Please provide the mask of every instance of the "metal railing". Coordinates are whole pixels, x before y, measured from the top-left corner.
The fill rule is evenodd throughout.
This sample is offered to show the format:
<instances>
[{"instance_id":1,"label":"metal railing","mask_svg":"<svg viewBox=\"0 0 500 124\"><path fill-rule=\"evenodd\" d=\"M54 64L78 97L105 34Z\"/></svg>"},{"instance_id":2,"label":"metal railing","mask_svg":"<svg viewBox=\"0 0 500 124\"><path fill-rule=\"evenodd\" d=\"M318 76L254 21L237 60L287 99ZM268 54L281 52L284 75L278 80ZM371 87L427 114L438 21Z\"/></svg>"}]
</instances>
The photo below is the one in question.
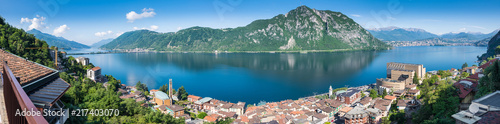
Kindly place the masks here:
<instances>
[{"instance_id":1,"label":"metal railing","mask_svg":"<svg viewBox=\"0 0 500 124\"><path fill-rule=\"evenodd\" d=\"M35 113L41 112L35 107L33 103L25 92L16 78L10 69L7 64L7 62L3 62L3 68L2 72L3 82L3 91L4 97L7 113L7 115L9 123L16 124L48 124L48 123L42 115L44 114L28 116L23 116L15 113L24 112L22 111L29 112L37 112Z\"/></svg>"}]
</instances>

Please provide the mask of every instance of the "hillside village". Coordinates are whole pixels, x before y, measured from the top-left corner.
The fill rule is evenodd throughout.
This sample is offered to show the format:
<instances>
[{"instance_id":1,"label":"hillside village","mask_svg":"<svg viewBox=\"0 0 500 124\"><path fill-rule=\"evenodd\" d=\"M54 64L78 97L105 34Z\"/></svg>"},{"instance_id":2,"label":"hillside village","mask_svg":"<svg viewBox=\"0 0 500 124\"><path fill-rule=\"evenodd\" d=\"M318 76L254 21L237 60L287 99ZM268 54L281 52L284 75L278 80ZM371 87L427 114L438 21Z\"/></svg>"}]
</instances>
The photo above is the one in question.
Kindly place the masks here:
<instances>
[{"instance_id":1,"label":"hillside village","mask_svg":"<svg viewBox=\"0 0 500 124\"><path fill-rule=\"evenodd\" d=\"M392 115L403 113L403 117L410 121L425 102L424 103L421 91L423 80L426 79L436 78L434 85L439 85L439 83L448 83L457 89L456 95L460 98L459 112L453 115L457 122L490 122L495 121L495 116L485 116L481 118L481 115L499 112L495 107L500 106L489 101L494 101L496 97L500 96L500 92L496 92L474 100L474 96L477 91L479 79L484 76L483 71L499 59L495 58L479 66L474 65L469 67L465 66L461 69L453 69L442 71L426 71L426 68L420 64L396 63L395 62L387 63L387 78L375 79L376 83L364 86L334 89L331 86L328 93L319 95L302 98L295 100L285 100L277 102L261 102L257 104L245 104L245 102L232 103L208 97L202 97L194 95L188 95L186 100L179 100L178 95L172 88L172 79L169 80L169 91L149 90L148 96L133 86L126 86L122 84L118 91L122 94L121 99L134 99L135 101L143 103L142 105L163 113L172 115L177 118L184 118L187 124L202 124L208 122L217 122L223 120L230 120L234 123L250 124L257 123L277 123L281 124L298 123L309 123L313 124L324 123L381 123L388 121L388 117ZM469 106L475 106L480 105L494 107L483 109L482 114L469 118L470 115ZM87 77L94 80L95 74L100 75L100 67L96 67L87 70ZM82 60L88 60L88 58L78 58Z\"/></svg>"}]
</instances>

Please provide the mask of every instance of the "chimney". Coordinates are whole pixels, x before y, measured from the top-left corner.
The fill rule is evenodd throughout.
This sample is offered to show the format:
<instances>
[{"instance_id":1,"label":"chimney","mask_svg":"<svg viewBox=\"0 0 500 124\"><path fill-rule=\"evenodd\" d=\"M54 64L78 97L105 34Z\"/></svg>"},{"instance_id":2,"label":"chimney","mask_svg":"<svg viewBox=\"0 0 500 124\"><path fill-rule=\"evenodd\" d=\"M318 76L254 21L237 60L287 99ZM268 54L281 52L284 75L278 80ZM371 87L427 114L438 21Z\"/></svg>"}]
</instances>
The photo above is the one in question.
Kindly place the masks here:
<instances>
[{"instance_id":1,"label":"chimney","mask_svg":"<svg viewBox=\"0 0 500 124\"><path fill-rule=\"evenodd\" d=\"M173 96L172 89L172 79L169 79L169 96L171 100L172 98L172 94Z\"/></svg>"}]
</instances>

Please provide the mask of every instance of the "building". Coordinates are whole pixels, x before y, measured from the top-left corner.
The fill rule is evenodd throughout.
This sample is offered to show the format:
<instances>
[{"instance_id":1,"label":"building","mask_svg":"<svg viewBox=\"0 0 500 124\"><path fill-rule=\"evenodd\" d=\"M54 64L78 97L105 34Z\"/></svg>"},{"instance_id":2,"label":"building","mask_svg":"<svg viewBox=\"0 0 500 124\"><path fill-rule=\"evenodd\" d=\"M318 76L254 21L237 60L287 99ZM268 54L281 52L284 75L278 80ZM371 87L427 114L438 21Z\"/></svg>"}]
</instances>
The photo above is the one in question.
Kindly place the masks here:
<instances>
[{"instance_id":1,"label":"building","mask_svg":"<svg viewBox=\"0 0 500 124\"><path fill-rule=\"evenodd\" d=\"M89 58L83 57L78 57L74 59L78 62L77 63L83 64L82 65L84 66L89 65Z\"/></svg>"},{"instance_id":2,"label":"building","mask_svg":"<svg viewBox=\"0 0 500 124\"><path fill-rule=\"evenodd\" d=\"M363 110L365 109L361 107L355 107L344 115L345 120L345 124L349 124L368 123L368 119L369 115L368 115L367 111Z\"/></svg>"},{"instance_id":3,"label":"building","mask_svg":"<svg viewBox=\"0 0 500 124\"><path fill-rule=\"evenodd\" d=\"M466 72L470 74L471 74L471 75L476 73L476 70L478 70L478 67L476 66L472 66L470 67L466 67L462 69L462 72Z\"/></svg>"},{"instance_id":4,"label":"building","mask_svg":"<svg viewBox=\"0 0 500 124\"><path fill-rule=\"evenodd\" d=\"M172 105L172 101L171 100L167 94L161 91L156 91L158 92L155 92L154 102L158 105L164 105L168 106Z\"/></svg>"},{"instance_id":5,"label":"building","mask_svg":"<svg viewBox=\"0 0 500 124\"><path fill-rule=\"evenodd\" d=\"M473 99L477 90L477 86L478 84L476 81L468 79L461 79L452 85L458 89L458 97L459 95L461 105L460 110L464 110L468 108L466 107L469 106Z\"/></svg>"},{"instance_id":6,"label":"building","mask_svg":"<svg viewBox=\"0 0 500 124\"><path fill-rule=\"evenodd\" d=\"M500 91L497 91L492 93L475 100L473 100L471 104L468 108L467 110L463 110L451 116L456 119L456 124L484 124L482 123L488 124L499 123L500 121Z\"/></svg>"},{"instance_id":7,"label":"building","mask_svg":"<svg viewBox=\"0 0 500 124\"><path fill-rule=\"evenodd\" d=\"M201 97L192 95L188 95L188 96L187 100L191 102L195 102L199 100L200 98L201 100Z\"/></svg>"},{"instance_id":8,"label":"building","mask_svg":"<svg viewBox=\"0 0 500 124\"><path fill-rule=\"evenodd\" d=\"M398 70L413 71L417 74L418 78L422 78L424 77L426 72L426 68L424 68L422 64L413 64L405 63L389 62L391 63L387 63L387 78L393 79L392 78L392 70ZM410 76L412 76L411 74Z\"/></svg>"},{"instance_id":9,"label":"building","mask_svg":"<svg viewBox=\"0 0 500 124\"><path fill-rule=\"evenodd\" d=\"M173 104L175 105L166 106L166 109L167 113L177 118L182 116L183 114L184 116L184 107L177 105Z\"/></svg>"},{"instance_id":10,"label":"building","mask_svg":"<svg viewBox=\"0 0 500 124\"><path fill-rule=\"evenodd\" d=\"M87 72L87 78L88 78L96 82L100 82L102 77L101 72L101 68L99 67L93 67L95 68L88 69Z\"/></svg>"},{"instance_id":11,"label":"building","mask_svg":"<svg viewBox=\"0 0 500 124\"><path fill-rule=\"evenodd\" d=\"M410 91L409 89L406 96L411 97L415 97L419 95L420 95L420 90L416 89L412 90L411 88Z\"/></svg>"},{"instance_id":12,"label":"building","mask_svg":"<svg viewBox=\"0 0 500 124\"><path fill-rule=\"evenodd\" d=\"M330 84L329 91L329 97L332 97L333 93L333 89L331 85Z\"/></svg>"},{"instance_id":13,"label":"building","mask_svg":"<svg viewBox=\"0 0 500 124\"><path fill-rule=\"evenodd\" d=\"M204 108L204 104L207 103L213 99L209 97L205 97L199 100L194 102L194 107L192 108L199 110L205 109Z\"/></svg>"},{"instance_id":14,"label":"building","mask_svg":"<svg viewBox=\"0 0 500 124\"><path fill-rule=\"evenodd\" d=\"M66 112L63 114L68 114L69 109L62 109L66 106L59 100L71 86L65 81L59 77L59 71L50 68L28 60L3 50L0 50L0 65L2 68L1 75L2 83L0 83L2 92L0 102L1 107L6 109L0 109L0 113L2 117L6 117L9 123L64 123L69 116L15 116L16 110L30 110L42 112L45 111Z\"/></svg>"},{"instance_id":15,"label":"building","mask_svg":"<svg viewBox=\"0 0 500 124\"><path fill-rule=\"evenodd\" d=\"M413 80L415 73L415 71L411 70L400 70L395 69L391 70L391 76L387 78L389 78L393 80L397 80L403 82L407 85L413 84Z\"/></svg>"},{"instance_id":16,"label":"building","mask_svg":"<svg viewBox=\"0 0 500 124\"><path fill-rule=\"evenodd\" d=\"M350 104L355 102L356 100L360 98L361 95L360 90L356 89L350 89L345 92L341 93L336 96L336 100L340 101L346 104Z\"/></svg>"},{"instance_id":17,"label":"building","mask_svg":"<svg viewBox=\"0 0 500 124\"><path fill-rule=\"evenodd\" d=\"M378 89L382 89L379 87L383 86L381 87L389 88L391 91L404 90L406 85L405 82L400 81L396 80L389 79L385 78L386 79L380 78L378 79L376 79L376 85L380 88Z\"/></svg>"}]
</instances>

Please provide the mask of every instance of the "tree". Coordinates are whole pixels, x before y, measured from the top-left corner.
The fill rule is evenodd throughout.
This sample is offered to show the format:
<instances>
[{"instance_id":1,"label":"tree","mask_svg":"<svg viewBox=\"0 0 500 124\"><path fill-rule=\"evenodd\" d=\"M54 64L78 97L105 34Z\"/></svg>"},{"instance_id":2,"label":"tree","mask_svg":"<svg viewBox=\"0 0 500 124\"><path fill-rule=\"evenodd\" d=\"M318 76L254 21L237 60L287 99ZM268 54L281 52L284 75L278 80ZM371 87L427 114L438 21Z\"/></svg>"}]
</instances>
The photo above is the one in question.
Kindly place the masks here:
<instances>
[{"instance_id":1,"label":"tree","mask_svg":"<svg viewBox=\"0 0 500 124\"><path fill-rule=\"evenodd\" d=\"M495 50L495 54L500 54L500 45L496 47Z\"/></svg>"},{"instance_id":2,"label":"tree","mask_svg":"<svg viewBox=\"0 0 500 124\"><path fill-rule=\"evenodd\" d=\"M383 92L382 97L384 97L388 94L386 90L384 88Z\"/></svg>"},{"instance_id":3,"label":"tree","mask_svg":"<svg viewBox=\"0 0 500 124\"><path fill-rule=\"evenodd\" d=\"M177 96L179 100L187 100L188 94L186 90L185 90L183 86L181 86L178 90L178 96Z\"/></svg>"},{"instance_id":4,"label":"tree","mask_svg":"<svg viewBox=\"0 0 500 124\"><path fill-rule=\"evenodd\" d=\"M381 120L381 124L391 124L391 122L388 117L382 117Z\"/></svg>"},{"instance_id":5,"label":"tree","mask_svg":"<svg viewBox=\"0 0 500 124\"><path fill-rule=\"evenodd\" d=\"M372 90L371 88L369 97L372 97L374 100L378 95L377 90L376 92L373 88Z\"/></svg>"},{"instance_id":6,"label":"tree","mask_svg":"<svg viewBox=\"0 0 500 124\"><path fill-rule=\"evenodd\" d=\"M361 98L365 97L365 93L363 92L361 92Z\"/></svg>"},{"instance_id":7,"label":"tree","mask_svg":"<svg viewBox=\"0 0 500 124\"><path fill-rule=\"evenodd\" d=\"M196 116L201 119L204 119L205 116L207 116L207 113L203 112L200 113Z\"/></svg>"},{"instance_id":8,"label":"tree","mask_svg":"<svg viewBox=\"0 0 500 124\"><path fill-rule=\"evenodd\" d=\"M465 78L470 76L470 74L466 72L464 72L461 74L461 78Z\"/></svg>"},{"instance_id":9,"label":"tree","mask_svg":"<svg viewBox=\"0 0 500 124\"><path fill-rule=\"evenodd\" d=\"M418 73L414 73L413 84L419 84L419 80L420 80L417 74Z\"/></svg>"},{"instance_id":10,"label":"tree","mask_svg":"<svg viewBox=\"0 0 500 124\"><path fill-rule=\"evenodd\" d=\"M462 66L462 69L468 67L467 61L466 64L465 62Z\"/></svg>"},{"instance_id":11,"label":"tree","mask_svg":"<svg viewBox=\"0 0 500 124\"><path fill-rule=\"evenodd\" d=\"M168 87L165 83L164 85L163 85L159 88L159 92L160 91L167 93Z\"/></svg>"}]
</instances>

